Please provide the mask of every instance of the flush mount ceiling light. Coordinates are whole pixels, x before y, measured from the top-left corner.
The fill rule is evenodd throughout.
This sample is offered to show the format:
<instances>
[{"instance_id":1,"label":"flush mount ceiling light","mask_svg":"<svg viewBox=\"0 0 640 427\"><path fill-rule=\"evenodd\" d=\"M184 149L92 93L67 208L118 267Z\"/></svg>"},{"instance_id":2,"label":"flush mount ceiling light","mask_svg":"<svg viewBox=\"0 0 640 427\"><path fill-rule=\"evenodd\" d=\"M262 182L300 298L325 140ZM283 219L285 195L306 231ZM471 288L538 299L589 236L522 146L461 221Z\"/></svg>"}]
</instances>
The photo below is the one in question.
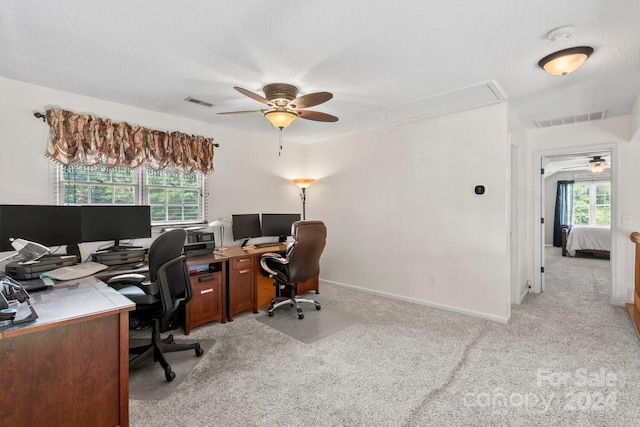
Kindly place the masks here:
<instances>
[{"instance_id":1,"label":"flush mount ceiling light","mask_svg":"<svg viewBox=\"0 0 640 427\"><path fill-rule=\"evenodd\" d=\"M586 46L581 46L561 50L546 56L539 61L538 65L551 75L566 75L578 69L589 57L594 52L593 48Z\"/></svg>"},{"instance_id":2,"label":"flush mount ceiling light","mask_svg":"<svg viewBox=\"0 0 640 427\"><path fill-rule=\"evenodd\" d=\"M589 170L594 173L600 173L604 171L606 162L601 156L594 156L592 160L589 161Z\"/></svg>"}]
</instances>

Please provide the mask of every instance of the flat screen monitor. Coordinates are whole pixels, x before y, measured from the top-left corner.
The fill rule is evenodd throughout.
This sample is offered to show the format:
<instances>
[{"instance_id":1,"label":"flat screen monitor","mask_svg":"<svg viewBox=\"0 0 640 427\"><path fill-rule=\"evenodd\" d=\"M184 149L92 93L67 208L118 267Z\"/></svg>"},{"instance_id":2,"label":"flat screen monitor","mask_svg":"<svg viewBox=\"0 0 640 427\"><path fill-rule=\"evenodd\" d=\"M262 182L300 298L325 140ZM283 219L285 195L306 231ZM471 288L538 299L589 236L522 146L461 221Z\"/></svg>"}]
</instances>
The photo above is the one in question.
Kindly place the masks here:
<instances>
[{"instance_id":1,"label":"flat screen monitor","mask_svg":"<svg viewBox=\"0 0 640 427\"><path fill-rule=\"evenodd\" d=\"M280 242L286 241L287 236L291 236L291 228L293 223L300 220L300 214L287 214L283 213L275 214L264 213L262 216L262 226L263 236L278 236Z\"/></svg>"},{"instance_id":2,"label":"flat screen monitor","mask_svg":"<svg viewBox=\"0 0 640 427\"><path fill-rule=\"evenodd\" d=\"M147 238L151 237L151 227L150 206L117 206L113 205L105 206L92 205L81 207L81 242L114 241L114 246L108 250L125 250L131 247L124 246L120 246L119 241L123 240L139 238Z\"/></svg>"},{"instance_id":3,"label":"flat screen monitor","mask_svg":"<svg viewBox=\"0 0 640 427\"><path fill-rule=\"evenodd\" d=\"M14 251L9 238L20 238L38 243L50 247L55 246L76 244L81 241L80 224L80 206L33 205L0 205L0 251Z\"/></svg>"},{"instance_id":4,"label":"flat screen monitor","mask_svg":"<svg viewBox=\"0 0 640 427\"><path fill-rule=\"evenodd\" d=\"M234 240L246 239L242 246L245 246L248 239L262 236L262 232L260 222L260 218L259 214L232 214L232 228Z\"/></svg>"}]
</instances>

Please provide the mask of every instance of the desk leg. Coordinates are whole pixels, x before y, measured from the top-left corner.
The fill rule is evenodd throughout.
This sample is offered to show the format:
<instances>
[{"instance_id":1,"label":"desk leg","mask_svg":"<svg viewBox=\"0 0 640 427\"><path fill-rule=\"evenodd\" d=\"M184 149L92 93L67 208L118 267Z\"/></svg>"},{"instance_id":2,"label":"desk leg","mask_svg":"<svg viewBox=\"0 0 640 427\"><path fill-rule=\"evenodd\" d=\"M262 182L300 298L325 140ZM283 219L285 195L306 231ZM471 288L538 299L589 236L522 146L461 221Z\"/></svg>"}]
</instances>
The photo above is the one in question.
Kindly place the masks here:
<instances>
[{"instance_id":1,"label":"desk leg","mask_svg":"<svg viewBox=\"0 0 640 427\"><path fill-rule=\"evenodd\" d=\"M120 353L120 408L120 423L121 427L129 427L129 312L122 312L119 317Z\"/></svg>"}]
</instances>

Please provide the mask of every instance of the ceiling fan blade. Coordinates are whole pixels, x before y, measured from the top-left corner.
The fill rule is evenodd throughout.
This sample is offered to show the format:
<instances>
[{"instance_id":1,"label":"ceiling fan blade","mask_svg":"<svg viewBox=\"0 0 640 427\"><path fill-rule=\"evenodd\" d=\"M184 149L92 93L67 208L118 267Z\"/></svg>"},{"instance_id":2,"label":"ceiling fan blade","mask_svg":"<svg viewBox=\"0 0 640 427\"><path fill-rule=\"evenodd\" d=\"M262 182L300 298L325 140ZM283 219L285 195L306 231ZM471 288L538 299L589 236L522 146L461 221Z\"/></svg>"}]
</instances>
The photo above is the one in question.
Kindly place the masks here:
<instances>
[{"instance_id":1,"label":"ceiling fan blade","mask_svg":"<svg viewBox=\"0 0 640 427\"><path fill-rule=\"evenodd\" d=\"M241 111L223 112L219 112L216 114L220 115L237 114L254 113L259 112L263 112L267 110L244 110L246 111Z\"/></svg>"},{"instance_id":2,"label":"ceiling fan blade","mask_svg":"<svg viewBox=\"0 0 640 427\"><path fill-rule=\"evenodd\" d=\"M273 105L270 101L262 96L255 93L246 89L236 86L234 86L234 89L246 96L251 98L257 101L267 105Z\"/></svg>"},{"instance_id":3,"label":"ceiling fan blade","mask_svg":"<svg viewBox=\"0 0 640 427\"><path fill-rule=\"evenodd\" d=\"M328 101L333 98L333 94L328 92L318 92L301 96L295 99L289 103L292 107L298 109L310 107L318 105Z\"/></svg>"},{"instance_id":4,"label":"ceiling fan blade","mask_svg":"<svg viewBox=\"0 0 640 427\"><path fill-rule=\"evenodd\" d=\"M295 111L298 113L298 117L309 120L325 122L334 122L338 121L338 117L325 113L314 111L305 110Z\"/></svg>"}]
</instances>

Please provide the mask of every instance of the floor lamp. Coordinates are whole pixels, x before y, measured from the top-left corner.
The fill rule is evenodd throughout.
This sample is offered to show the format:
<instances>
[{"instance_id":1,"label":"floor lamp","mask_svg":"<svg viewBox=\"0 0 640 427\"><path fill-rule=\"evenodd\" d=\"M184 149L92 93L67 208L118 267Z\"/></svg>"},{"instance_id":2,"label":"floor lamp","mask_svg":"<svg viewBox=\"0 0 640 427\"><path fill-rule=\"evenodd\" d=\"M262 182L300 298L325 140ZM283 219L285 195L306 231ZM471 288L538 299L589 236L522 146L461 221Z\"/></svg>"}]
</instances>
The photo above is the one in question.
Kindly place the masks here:
<instances>
[{"instance_id":1,"label":"floor lamp","mask_svg":"<svg viewBox=\"0 0 640 427\"><path fill-rule=\"evenodd\" d=\"M220 245L224 245L224 224L229 220L225 218L219 218L207 224L210 227L220 227L221 235ZM224 246L219 246L221 247L216 248L216 250L223 251L228 249L228 248Z\"/></svg>"},{"instance_id":2,"label":"floor lamp","mask_svg":"<svg viewBox=\"0 0 640 427\"><path fill-rule=\"evenodd\" d=\"M303 179L294 179L293 182L297 187L301 189L300 197L302 202L302 220L306 220L306 214L305 210L306 204L306 190L314 181L314 179L305 178Z\"/></svg>"}]
</instances>

